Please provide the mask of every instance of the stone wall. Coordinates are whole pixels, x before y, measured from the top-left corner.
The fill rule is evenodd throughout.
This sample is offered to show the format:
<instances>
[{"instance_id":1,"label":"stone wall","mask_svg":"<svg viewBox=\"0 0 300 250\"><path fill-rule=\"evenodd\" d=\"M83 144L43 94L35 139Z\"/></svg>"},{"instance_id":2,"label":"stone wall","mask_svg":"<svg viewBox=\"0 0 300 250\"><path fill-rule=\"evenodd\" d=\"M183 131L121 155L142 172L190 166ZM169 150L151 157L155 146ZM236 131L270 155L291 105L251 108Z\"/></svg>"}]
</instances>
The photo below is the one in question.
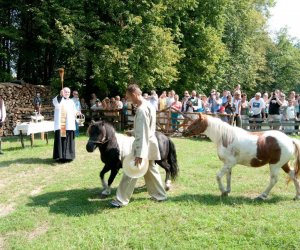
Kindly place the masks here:
<instances>
[{"instance_id":1,"label":"stone wall","mask_svg":"<svg viewBox=\"0 0 300 250\"><path fill-rule=\"evenodd\" d=\"M24 83L20 84L10 83L0 83L0 95L4 101L6 109L7 115L6 119L4 123L4 136L13 135L13 130L18 122L27 122L31 120L30 116L31 117L34 113L34 109L33 100L37 92L41 93L42 102L42 106L41 113L45 118L45 120L53 120L54 108L52 105L52 99L55 95L52 95L50 87L46 86L39 85L35 85Z\"/></svg>"}]
</instances>

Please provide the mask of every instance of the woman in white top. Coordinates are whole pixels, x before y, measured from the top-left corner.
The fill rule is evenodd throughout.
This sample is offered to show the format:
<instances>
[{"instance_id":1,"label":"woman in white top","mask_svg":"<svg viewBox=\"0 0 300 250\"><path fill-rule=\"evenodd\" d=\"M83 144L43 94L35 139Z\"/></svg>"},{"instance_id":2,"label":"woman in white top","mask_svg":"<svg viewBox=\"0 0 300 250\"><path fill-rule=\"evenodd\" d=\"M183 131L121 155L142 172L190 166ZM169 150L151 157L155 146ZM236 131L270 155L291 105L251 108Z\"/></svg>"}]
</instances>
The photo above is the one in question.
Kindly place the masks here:
<instances>
[{"instance_id":1,"label":"woman in white top","mask_svg":"<svg viewBox=\"0 0 300 250\"><path fill-rule=\"evenodd\" d=\"M236 126L238 127L242 127L241 114L241 93L237 91L236 93L235 91L234 98L234 102L233 104L235 116L234 117L234 121Z\"/></svg>"}]
</instances>

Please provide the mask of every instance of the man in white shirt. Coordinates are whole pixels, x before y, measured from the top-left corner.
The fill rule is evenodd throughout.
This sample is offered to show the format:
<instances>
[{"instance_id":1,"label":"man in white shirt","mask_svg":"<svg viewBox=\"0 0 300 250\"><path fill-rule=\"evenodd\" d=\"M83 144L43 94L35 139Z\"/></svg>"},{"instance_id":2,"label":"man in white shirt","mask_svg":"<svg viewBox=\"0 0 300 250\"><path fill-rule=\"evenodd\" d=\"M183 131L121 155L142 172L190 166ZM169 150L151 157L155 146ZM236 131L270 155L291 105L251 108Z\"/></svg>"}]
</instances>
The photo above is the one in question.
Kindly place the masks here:
<instances>
[{"instance_id":1,"label":"man in white shirt","mask_svg":"<svg viewBox=\"0 0 300 250\"><path fill-rule=\"evenodd\" d=\"M254 97L250 100L249 104L252 115L253 116L249 117L253 119L248 121L250 122L248 123L254 123L252 122L260 123L263 121L260 119L265 119L264 108L265 110L265 103L263 99L262 97L261 99L261 93L259 92L257 92ZM253 129L260 129L260 126L254 126Z\"/></svg>"},{"instance_id":2,"label":"man in white shirt","mask_svg":"<svg viewBox=\"0 0 300 250\"><path fill-rule=\"evenodd\" d=\"M153 105L153 106L157 112L158 108L158 95L157 95L155 90L152 90L151 92L150 101L151 105Z\"/></svg>"},{"instance_id":3,"label":"man in white shirt","mask_svg":"<svg viewBox=\"0 0 300 250\"><path fill-rule=\"evenodd\" d=\"M2 143L1 138L3 135L3 130L4 122L6 118L6 108L4 102L4 101L0 95L0 154L3 154L2 147Z\"/></svg>"},{"instance_id":4,"label":"man in white shirt","mask_svg":"<svg viewBox=\"0 0 300 250\"><path fill-rule=\"evenodd\" d=\"M174 102L174 98L175 94L176 94L174 90L170 90L172 91L168 92L168 96L166 101L167 107L171 107L172 103Z\"/></svg>"},{"instance_id":5,"label":"man in white shirt","mask_svg":"<svg viewBox=\"0 0 300 250\"><path fill-rule=\"evenodd\" d=\"M149 167L144 177L148 192L152 199L156 201L162 201L167 199L166 193L163 185L158 167L155 163L155 160L160 160L160 154L157 139L155 135L156 125L156 112L153 106L143 98L140 88L136 84L132 84L127 87L126 95L128 99L132 101L132 103L137 105L136 113L134 119L134 136L135 138L132 147L132 151L135 158L135 165L137 166L142 163L142 160L149 160ZM121 207L128 204L133 193L138 178L132 178L123 173L122 179L118 187L116 195L116 199L111 202L112 207Z\"/></svg>"}]
</instances>

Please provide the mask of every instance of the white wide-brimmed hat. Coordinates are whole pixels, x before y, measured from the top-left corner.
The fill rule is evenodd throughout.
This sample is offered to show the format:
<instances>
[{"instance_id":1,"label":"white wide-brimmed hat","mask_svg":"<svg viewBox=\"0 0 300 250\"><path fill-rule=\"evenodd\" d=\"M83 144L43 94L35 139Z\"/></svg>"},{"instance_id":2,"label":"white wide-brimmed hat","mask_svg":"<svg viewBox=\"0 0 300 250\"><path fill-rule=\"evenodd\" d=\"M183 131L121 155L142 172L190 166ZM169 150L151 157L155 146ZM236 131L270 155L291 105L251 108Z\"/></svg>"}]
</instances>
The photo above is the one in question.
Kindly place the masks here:
<instances>
[{"instance_id":1,"label":"white wide-brimmed hat","mask_svg":"<svg viewBox=\"0 0 300 250\"><path fill-rule=\"evenodd\" d=\"M148 170L149 162L147 159L142 159L142 163L137 166L135 164L135 158L132 153L131 153L124 158L123 163L123 170L126 175L132 178L138 178L144 176Z\"/></svg>"}]
</instances>

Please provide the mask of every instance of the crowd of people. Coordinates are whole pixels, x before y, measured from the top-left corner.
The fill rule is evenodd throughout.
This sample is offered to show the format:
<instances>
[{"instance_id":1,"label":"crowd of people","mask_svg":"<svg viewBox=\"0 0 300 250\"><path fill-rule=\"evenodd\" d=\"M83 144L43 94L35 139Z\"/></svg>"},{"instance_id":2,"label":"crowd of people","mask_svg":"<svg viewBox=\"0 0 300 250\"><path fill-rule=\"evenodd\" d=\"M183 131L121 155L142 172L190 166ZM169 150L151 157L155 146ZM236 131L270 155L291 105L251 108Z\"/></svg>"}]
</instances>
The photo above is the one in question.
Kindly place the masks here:
<instances>
[{"instance_id":1,"label":"crowd of people","mask_svg":"<svg viewBox=\"0 0 300 250\"><path fill-rule=\"evenodd\" d=\"M270 122L274 122L274 126L270 125L270 129L283 129L285 133L293 133L297 127L293 122L298 121L300 114L299 106L300 100L300 96L293 91L287 94L287 98L285 93L277 89L270 93L266 92L262 94L258 92L252 97L248 98L247 94L242 91L239 84L233 91L223 90L222 94L213 88L208 96L198 93L194 90L191 91L185 90L181 98L174 90L168 91L163 91L159 96L154 89L149 93L142 93L143 99L148 102L158 113L160 122L165 123L168 112L160 112L170 109L171 113L170 117L172 130L176 130L180 120L187 122L182 115L186 113L185 117L196 118L195 113L199 112L219 115L222 120L236 126L241 127L244 121L255 122L259 129L259 122L266 120ZM69 107L75 115L87 110L91 110L93 117L100 109L105 116L117 116L121 110L124 114L134 115L136 105L125 97L116 96L111 98L105 97L102 101L93 93L88 105L83 98L79 98L78 91L74 90L71 97L70 89L63 89L59 96L54 98L53 102L56 107L55 120L57 124L56 130L60 130L57 134L57 141L61 141L61 133L65 128L61 127L60 123L68 126L65 110L60 109L65 106L59 103L69 103L66 101L71 101ZM6 116L4 101L0 97L0 154L2 153L1 148L1 136L3 130L2 126ZM35 110L40 114L41 105L42 101L39 92L33 100ZM72 138L79 135L78 123L74 117L75 130L74 135L66 136L63 131L63 138ZM72 158L76 156L67 157L59 152L54 152L54 158L58 159ZM280 124L283 120L285 124L292 123L282 127ZM63 110L64 118L62 118L62 112ZM55 146L56 149L62 146Z\"/></svg>"},{"instance_id":2,"label":"crowd of people","mask_svg":"<svg viewBox=\"0 0 300 250\"><path fill-rule=\"evenodd\" d=\"M178 128L179 121L182 120L185 122L182 114L185 113L187 117L193 118L197 117L194 113L198 112L218 115L223 121L239 127L246 121L258 123L264 120L271 122L279 123L283 121L292 123L299 118L299 108L300 96L293 91L289 93L287 99L285 93L277 89L269 93L267 92L262 93L258 92L253 96L249 97L241 89L239 84L233 91L225 90L221 92L214 89L211 90L209 95L200 94L193 90L191 91L185 90L181 98L174 90L168 91L163 91L159 96L154 89L149 93L143 93L143 98L148 101L158 111L163 111L169 108L171 109L171 122L172 129ZM130 103L126 98L120 98L120 96L112 97L106 97L101 101L97 98L96 94L92 94L89 107L83 99L81 99L81 106L87 109L89 108L94 112L100 110L111 110L105 115L115 115L112 110L123 110L127 115L127 110L135 109L134 104ZM277 124L270 129L283 129L288 133L293 131L293 126L286 126L282 128ZM164 113L159 113L160 119L164 123L166 118Z\"/></svg>"}]
</instances>

